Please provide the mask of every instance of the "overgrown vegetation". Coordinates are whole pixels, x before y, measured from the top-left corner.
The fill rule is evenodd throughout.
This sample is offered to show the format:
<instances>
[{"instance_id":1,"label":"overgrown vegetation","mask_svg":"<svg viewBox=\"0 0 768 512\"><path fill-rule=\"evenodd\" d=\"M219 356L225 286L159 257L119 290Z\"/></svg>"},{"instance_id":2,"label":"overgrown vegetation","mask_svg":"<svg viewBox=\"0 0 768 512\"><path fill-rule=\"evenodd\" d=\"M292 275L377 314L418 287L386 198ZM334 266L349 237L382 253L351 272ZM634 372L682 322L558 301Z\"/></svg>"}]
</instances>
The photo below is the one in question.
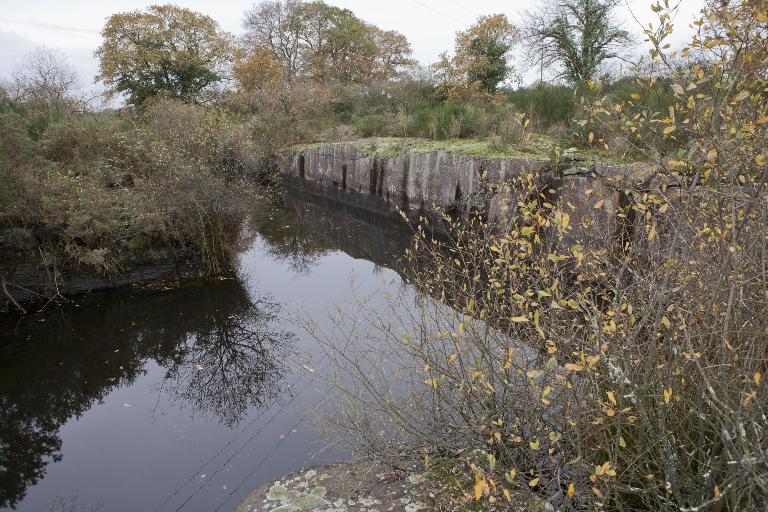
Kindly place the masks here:
<instances>
[{"instance_id":1,"label":"overgrown vegetation","mask_svg":"<svg viewBox=\"0 0 768 512\"><path fill-rule=\"evenodd\" d=\"M84 266L104 274L117 274L140 262L185 261L217 273L229 267L236 247L238 185L256 176L272 185L273 155L284 145L382 136L437 141L480 154L554 154L577 143L597 152L643 155L634 145L606 139L595 123L576 127L571 121L585 110L577 100L590 87L544 85L513 90L508 87L518 79L510 55L522 32L503 15L484 16L456 36L455 50L430 69L417 67L406 37L362 21L350 11L319 2L267 0L244 14L244 35L238 39L222 30L213 18L177 6L159 5L140 11L116 13L107 20L96 55L100 60L99 77L112 98L126 101L121 111L110 111L84 95L76 71L57 53L42 49L31 56L0 89L4 189L0 193L0 250L9 261L36 261L58 278L60 269ZM597 138L584 144L585 130L595 131Z\"/></svg>"},{"instance_id":2,"label":"overgrown vegetation","mask_svg":"<svg viewBox=\"0 0 768 512\"><path fill-rule=\"evenodd\" d=\"M452 237L435 239L424 222L416 228L410 277L419 294L395 292L370 312L371 328L362 330L359 318L340 312L334 333L314 333L341 370L330 379L340 392L339 414L329 419L358 450L393 461L420 459L436 483L434 509L517 510L520 493L534 492L539 510L650 510L654 511L763 510L768 504L768 431L764 375L768 365L766 243L768 236L768 195L766 189L768 14L765 4L716 2L704 10L695 39L679 53L665 46L672 29L668 5L657 2L658 25L646 33L654 48L627 98L597 94L584 105L588 142L602 144L609 136L622 137L659 166L659 175L640 184L627 181L590 189L584 200L531 175L507 184L506 193L514 206L502 226L479 216L452 224Z\"/></svg>"},{"instance_id":3,"label":"overgrown vegetation","mask_svg":"<svg viewBox=\"0 0 768 512\"><path fill-rule=\"evenodd\" d=\"M361 332L359 318L340 313L335 333L316 333L342 372L340 414L332 419L355 449L396 462L420 458L442 488L434 507L509 509L517 492L533 492L546 510L760 510L768 507L768 430L763 376L768 365L767 270L768 11L765 2L710 2L692 42L678 53L668 46L673 17L667 1L653 4L659 23L644 34L653 46L647 59L618 81L597 81L629 35L609 19L616 3L594 0L564 1L551 16L534 16L526 38L540 64L556 66L569 85L540 84L515 90L510 51L522 32L501 15L483 17L457 36L455 50L431 70L415 69L408 40L322 2L264 1L246 14L244 38L237 42L210 18L170 5L114 15L104 27L100 78L131 105L120 111L95 112L75 90L71 68L41 53L1 91L0 106L0 252L5 260L34 260L53 272L83 265L109 275L140 262L187 261L216 273L231 267L243 218L236 199L242 182L268 171L271 154L281 145L378 137L399 138L380 147L370 140L371 153L439 146L451 151L497 155L516 151L559 156L574 145L600 156L642 158L656 165L658 173L638 184L627 179L583 190L578 201L539 176L523 176L499 189L513 207L501 226L482 216L443 220L453 229L448 238L433 238L426 222L416 228L409 280L418 292L387 295L389 311L373 311L372 328Z\"/></svg>"},{"instance_id":4,"label":"overgrown vegetation","mask_svg":"<svg viewBox=\"0 0 768 512\"><path fill-rule=\"evenodd\" d=\"M187 262L214 273L230 269L237 242L241 218L235 198L238 180L247 174L253 155L246 131L224 110L206 110L169 100L157 100L140 114L109 112L75 115L25 109L24 105L4 103L0 109L0 177L4 185L0 199L0 246L5 262L37 261L53 273L83 265L104 274L116 274L138 263L164 262L170 259Z\"/></svg>"}]
</instances>

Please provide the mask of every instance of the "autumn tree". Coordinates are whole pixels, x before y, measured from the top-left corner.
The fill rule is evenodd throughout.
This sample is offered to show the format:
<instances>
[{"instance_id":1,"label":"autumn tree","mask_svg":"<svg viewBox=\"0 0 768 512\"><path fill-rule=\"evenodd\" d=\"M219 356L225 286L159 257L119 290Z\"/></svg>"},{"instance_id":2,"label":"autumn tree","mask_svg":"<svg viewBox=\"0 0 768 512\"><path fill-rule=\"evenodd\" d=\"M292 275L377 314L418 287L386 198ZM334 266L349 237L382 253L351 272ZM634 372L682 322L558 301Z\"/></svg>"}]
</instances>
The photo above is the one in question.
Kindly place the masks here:
<instances>
[{"instance_id":1,"label":"autumn tree","mask_svg":"<svg viewBox=\"0 0 768 512\"><path fill-rule=\"evenodd\" d=\"M619 57L621 48L631 43L631 36L614 19L613 14L618 4L618 0L561 0L555 5L544 3L538 11L528 13L524 37L529 49L529 61L542 67L555 66L560 67L559 78L563 78L572 83L581 83L595 79L602 64L606 61Z\"/></svg>"},{"instance_id":2,"label":"autumn tree","mask_svg":"<svg viewBox=\"0 0 768 512\"><path fill-rule=\"evenodd\" d=\"M245 34L243 38L246 53L254 52L258 48L266 49L285 71L285 78L289 83L298 78L308 78L314 81L336 83L369 83L374 81L391 79L399 74L403 68L412 64L410 44L404 36L394 31L386 31L360 20L349 10L331 6L321 1L305 2L298 0L277 1L271 0L256 5L246 14L244 22Z\"/></svg>"},{"instance_id":3,"label":"autumn tree","mask_svg":"<svg viewBox=\"0 0 768 512\"><path fill-rule=\"evenodd\" d=\"M308 79L299 77L288 81L288 73L267 48L256 48L250 55L238 61L234 68L234 76L236 83L235 99L252 110L268 116L279 116L293 121L301 115L327 106L332 97L329 91Z\"/></svg>"},{"instance_id":4,"label":"autumn tree","mask_svg":"<svg viewBox=\"0 0 768 512\"><path fill-rule=\"evenodd\" d=\"M136 11L114 14L108 20L102 31L103 42L96 52L100 60L100 72L98 78L111 87L113 92L128 94L129 104L140 105L148 98L162 94L192 103L201 101L203 92L224 78L226 70L233 58L234 48L232 37L221 30L217 22L209 17L187 9L171 5L153 5L145 11Z\"/></svg>"},{"instance_id":5,"label":"autumn tree","mask_svg":"<svg viewBox=\"0 0 768 512\"><path fill-rule=\"evenodd\" d=\"M474 93L489 94L495 93L500 85L514 73L509 63L511 50L520 38L520 31L511 24L504 14L480 17L476 23L464 31L457 33L455 52L453 56L443 54L440 61L434 66L441 90L448 97L465 97Z\"/></svg>"}]
</instances>

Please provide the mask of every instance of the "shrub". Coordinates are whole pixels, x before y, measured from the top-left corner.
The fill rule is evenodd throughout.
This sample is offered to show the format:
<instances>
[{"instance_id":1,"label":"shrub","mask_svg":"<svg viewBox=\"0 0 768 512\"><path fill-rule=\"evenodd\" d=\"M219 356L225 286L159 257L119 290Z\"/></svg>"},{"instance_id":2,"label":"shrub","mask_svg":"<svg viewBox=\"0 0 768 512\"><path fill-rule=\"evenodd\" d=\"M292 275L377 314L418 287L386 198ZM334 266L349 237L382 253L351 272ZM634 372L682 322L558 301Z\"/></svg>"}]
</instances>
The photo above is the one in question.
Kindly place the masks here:
<instances>
[{"instance_id":1,"label":"shrub","mask_svg":"<svg viewBox=\"0 0 768 512\"><path fill-rule=\"evenodd\" d=\"M556 125L570 125L577 114L577 104L574 97L574 88L562 85L539 84L532 87L521 88L507 93L507 101L519 111L527 114L532 123L532 129L538 132L543 132Z\"/></svg>"},{"instance_id":2,"label":"shrub","mask_svg":"<svg viewBox=\"0 0 768 512\"><path fill-rule=\"evenodd\" d=\"M215 274L231 269L243 215L236 197L240 188L236 182L264 164L247 137L247 131L226 112L161 100L148 108L138 117L131 114L105 113L59 117L35 140L29 136L30 117L23 111L0 111L0 160L4 160L0 173L5 186L0 193L0 249L15 259L31 259L53 269L84 265L102 272L116 273L134 264L171 258L192 263Z\"/></svg>"},{"instance_id":3,"label":"shrub","mask_svg":"<svg viewBox=\"0 0 768 512\"><path fill-rule=\"evenodd\" d=\"M453 102L446 102L433 106L426 105L416 108L411 114L407 132L409 136L437 139L484 137L490 133L490 125L489 116L484 109L467 103Z\"/></svg>"},{"instance_id":4,"label":"shrub","mask_svg":"<svg viewBox=\"0 0 768 512\"><path fill-rule=\"evenodd\" d=\"M670 81L675 98L667 112L652 111L642 100L654 91L640 89L623 102L605 96L585 105L602 116L604 134L626 134L658 164L658 173L643 183L594 181L589 194L575 195L538 177L524 176L493 192L511 206L499 223L475 215L458 223L445 216L449 237L432 237L427 223L417 227L408 278L417 294L399 288L382 295L386 305L370 304L371 328L361 329L360 319L340 313L331 333L313 331L341 370L329 380L341 392L340 411L329 420L362 451L395 461L421 459L433 473L450 463L466 468L456 487L435 495L463 508L483 506L512 509L514 491L532 489L558 509L637 511L764 510L768 505L768 397L764 376L768 370L768 275L765 269L768 233L768 196L765 183L768 107L764 69L768 63L765 4L714 4L703 16L701 34L685 52L696 57L681 69L669 69L664 36L671 34L670 15L660 6L654 54ZM656 87L659 80L649 76L645 87Z\"/></svg>"},{"instance_id":5,"label":"shrub","mask_svg":"<svg viewBox=\"0 0 768 512\"><path fill-rule=\"evenodd\" d=\"M81 171L88 172L106 151L106 147L111 143L120 129L119 122L108 115L87 115L62 118L48 126L41 138L40 147L42 156L52 162L56 162L71 166L77 165Z\"/></svg>"},{"instance_id":6,"label":"shrub","mask_svg":"<svg viewBox=\"0 0 768 512\"><path fill-rule=\"evenodd\" d=\"M389 119L382 115L370 114L369 115L359 116L354 116L352 120L352 125L363 137L380 136L385 135L389 123Z\"/></svg>"}]
</instances>

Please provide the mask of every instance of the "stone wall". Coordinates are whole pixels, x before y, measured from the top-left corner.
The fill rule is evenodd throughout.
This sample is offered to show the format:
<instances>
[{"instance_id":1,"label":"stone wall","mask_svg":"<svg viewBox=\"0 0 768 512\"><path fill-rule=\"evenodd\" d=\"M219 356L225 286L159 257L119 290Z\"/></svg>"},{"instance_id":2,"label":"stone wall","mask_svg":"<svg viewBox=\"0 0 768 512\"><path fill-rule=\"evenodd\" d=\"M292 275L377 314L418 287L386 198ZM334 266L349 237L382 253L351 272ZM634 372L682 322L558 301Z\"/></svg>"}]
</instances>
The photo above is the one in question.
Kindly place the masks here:
<instances>
[{"instance_id":1,"label":"stone wall","mask_svg":"<svg viewBox=\"0 0 768 512\"><path fill-rule=\"evenodd\" d=\"M572 219L577 220L589 215L609 224L620 202L624 181L648 175L648 167L639 164L612 165L599 162L581 166L576 165L554 173L548 160L531 157L494 158L453 153L443 150L421 152L412 150L386 156L368 155L354 143L332 143L290 151L286 155L282 171L289 187L304 189L335 200L380 213L393 213L399 208L411 213L435 211L448 211L466 208L481 191L493 190L491 197L484 196L478 206L485 209L491 222L502 224L507 216L516 208L517 200L502 184L518 176L534 174L543 186L553 191L572 212ZM602 204L596 213L593 209L597 203Z\"/></svg>"}]
</instances>

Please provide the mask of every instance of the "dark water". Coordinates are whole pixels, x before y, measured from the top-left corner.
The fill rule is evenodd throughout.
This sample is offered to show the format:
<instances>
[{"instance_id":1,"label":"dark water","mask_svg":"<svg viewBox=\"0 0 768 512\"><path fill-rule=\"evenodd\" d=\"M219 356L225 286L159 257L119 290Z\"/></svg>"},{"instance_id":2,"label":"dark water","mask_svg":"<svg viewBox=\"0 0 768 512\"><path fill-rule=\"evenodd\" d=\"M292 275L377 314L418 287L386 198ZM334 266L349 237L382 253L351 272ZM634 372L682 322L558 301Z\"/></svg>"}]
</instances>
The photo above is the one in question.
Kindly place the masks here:
<instances>
[{"instance_id":1,"label":"dark water","mask_svg":"<svg viewBox=\"0 0 768 512\"><path fill-rule=\"evenodd\" d=\"M344 458L345 453L323 441L312 426L314 413L327 407L317 381L299 363L315 367L323 364L315 343L300 327L307 317L326 323L331 308L400 280L392 269L409 240L405 227L310 197L295 197L281 206L256 207L236 279L195 283L171 290L127 291L91 295L74 305L30 317L19 323L0 317L0 508L27 511L230 511L258 485L300 468Z\"/></svg>"}]
</instances>

